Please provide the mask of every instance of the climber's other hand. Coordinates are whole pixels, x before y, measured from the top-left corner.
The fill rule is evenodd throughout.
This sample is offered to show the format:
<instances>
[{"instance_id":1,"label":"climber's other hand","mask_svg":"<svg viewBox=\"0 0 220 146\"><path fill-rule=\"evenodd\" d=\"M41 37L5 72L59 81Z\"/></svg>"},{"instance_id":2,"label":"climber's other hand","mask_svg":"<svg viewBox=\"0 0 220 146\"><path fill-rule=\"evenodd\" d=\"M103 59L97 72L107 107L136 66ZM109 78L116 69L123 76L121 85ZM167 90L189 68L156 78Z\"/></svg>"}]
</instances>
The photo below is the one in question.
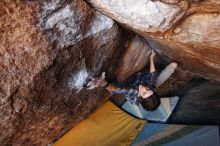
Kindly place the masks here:
<instances>
[{"instance_id":1,"label":"climber's other hand","mask_svg":"<svg viewBox=\"0 0 220 146\"><path fill-rule=\"evenodd\" d=\"M92 78L92 80L87 83L87 89L89 90L99 87L105 87L107 85L107 81L105 79L105 73L104 71L100 77Z\"/></svg>"}]
</instances>

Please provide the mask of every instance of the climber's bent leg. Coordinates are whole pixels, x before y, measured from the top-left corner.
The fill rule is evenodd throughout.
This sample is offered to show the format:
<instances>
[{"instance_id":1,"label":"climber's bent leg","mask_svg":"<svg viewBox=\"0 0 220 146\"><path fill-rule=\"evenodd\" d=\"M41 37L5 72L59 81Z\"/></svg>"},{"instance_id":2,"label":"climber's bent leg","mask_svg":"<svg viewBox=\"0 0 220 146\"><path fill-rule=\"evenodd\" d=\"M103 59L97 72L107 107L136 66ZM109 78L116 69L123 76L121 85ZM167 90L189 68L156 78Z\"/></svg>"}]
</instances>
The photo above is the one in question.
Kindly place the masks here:
<instances>
[{"instance_id":1,"label":"climber's bent leg","mask_svg":"<svg viewBox=\"0 0 220 146\"><path fill-rule=\"evenodd\" d=\"M173 62L169 64L169 66L168 64L164 70L162 70L157 79L157 85L156 83L157 87L158 87L164 83L174 72L177 67L177 63Z\"/></svg>"}]
</instances>

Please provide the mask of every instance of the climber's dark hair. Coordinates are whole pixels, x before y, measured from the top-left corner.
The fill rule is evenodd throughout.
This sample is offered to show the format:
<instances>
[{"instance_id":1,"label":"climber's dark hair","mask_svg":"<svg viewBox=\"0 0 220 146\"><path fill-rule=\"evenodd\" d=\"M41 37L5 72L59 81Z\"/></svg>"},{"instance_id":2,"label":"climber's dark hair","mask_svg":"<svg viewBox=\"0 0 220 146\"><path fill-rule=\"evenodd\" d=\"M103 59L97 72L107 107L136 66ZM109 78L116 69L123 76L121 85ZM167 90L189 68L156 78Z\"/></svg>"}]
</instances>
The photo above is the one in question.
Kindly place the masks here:
<instances>
[{"instance_id":1,"label":"climber's dark hair","mask_svg":"<svg viewBox=\"0 0 220 146\"><path fill-rule=\"evenodd\" d=\"M148 111L153 111L157 109L161 102L160 103L160 99L156 93L155 93L149 97L145 99L141 99L141 103L143 108Z\"/></svg>"}]
</instances>

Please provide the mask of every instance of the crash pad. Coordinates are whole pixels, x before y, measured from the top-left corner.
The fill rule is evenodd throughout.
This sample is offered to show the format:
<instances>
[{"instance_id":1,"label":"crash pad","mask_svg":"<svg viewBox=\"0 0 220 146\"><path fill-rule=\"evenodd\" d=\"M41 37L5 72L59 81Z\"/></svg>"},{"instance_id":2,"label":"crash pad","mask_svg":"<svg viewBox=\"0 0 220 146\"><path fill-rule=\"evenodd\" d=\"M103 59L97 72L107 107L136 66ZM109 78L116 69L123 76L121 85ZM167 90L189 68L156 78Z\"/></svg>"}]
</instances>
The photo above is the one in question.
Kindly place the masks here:
<instances>
[{"instance_id":1,"label":"crash pad","mask_svg":"<svg viewBox=\"0 0 220 146\"><path fill-rule=\"evenodd\" d=\"M146 121L135 118L126 113L122 110L109 101L108 101L94 113L73 128L57 141L54 145L55 146L114 146L125 146L130 145L137 135L139 133L146 123Z\"/></svg>"}]
</instances>

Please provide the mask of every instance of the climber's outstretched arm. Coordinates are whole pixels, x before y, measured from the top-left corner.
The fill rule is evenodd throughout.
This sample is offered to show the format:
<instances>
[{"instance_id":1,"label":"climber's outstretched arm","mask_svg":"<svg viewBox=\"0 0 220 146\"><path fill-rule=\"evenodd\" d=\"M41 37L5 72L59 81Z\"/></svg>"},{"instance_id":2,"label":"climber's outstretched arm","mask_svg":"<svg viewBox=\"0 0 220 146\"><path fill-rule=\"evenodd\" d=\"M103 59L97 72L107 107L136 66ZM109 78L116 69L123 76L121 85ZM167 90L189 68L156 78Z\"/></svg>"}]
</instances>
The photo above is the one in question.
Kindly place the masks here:
<instances>
[{"instance_id":1,"label":"climber's outstretched arm","mask_svg":"<svg viewBox=\"0 0 220 146\"><path fill-rule=\"evenodd\" d=\"M116 91L117 87L113 84L109 83L111 84L107 84L109 85L105 88L111 93L114 93L112 92Z\"/></svg>"},{"instance_id":2,"label":"climber's outstretched arm","mask_svg":"<svg viewBox=\"0 0 220 146\"><path fill-rule=\"evenodd\" d=\"M100 77L92 78L92 80L91 81L87 83L87 89L94 89L100 87L106 88L111 94L126 94L130 91L128 89L120 88L116 87L114 84L110 83L108 85L108 83L105 79L105 73L104 71Z\"/></svg>"}]
</instances>

